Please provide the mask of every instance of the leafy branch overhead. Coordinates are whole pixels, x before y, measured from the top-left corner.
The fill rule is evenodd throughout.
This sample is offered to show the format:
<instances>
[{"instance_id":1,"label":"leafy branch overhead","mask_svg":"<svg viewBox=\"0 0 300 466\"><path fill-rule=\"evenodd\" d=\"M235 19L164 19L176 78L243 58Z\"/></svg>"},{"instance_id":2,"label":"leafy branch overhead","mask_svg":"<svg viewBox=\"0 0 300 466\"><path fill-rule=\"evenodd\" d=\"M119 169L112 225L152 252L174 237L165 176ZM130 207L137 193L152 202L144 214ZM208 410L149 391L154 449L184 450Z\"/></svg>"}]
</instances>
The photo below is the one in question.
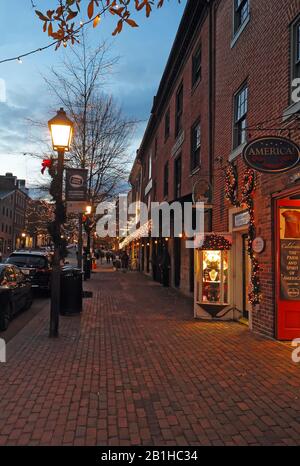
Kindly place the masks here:
<instances>
[{"instance_id":1,"label":"leafy branch overhead","mask_svg":"<svg viewBox=\"0 0 300 466\"><path fill-rule=\"evenodd\" d=\"M139 26L131 16L133 12L145 11L146 17L149 17L154 7L161 8L166 0L65 0L56 0L57 4L57 8L48 10L44 12L35 10L37 16L43 23L43 31L57 43L56 49L62 44L66 46L69 41L73 44L78 41L78 35L81 28L88 24L92 24L95 29L106 12L116 17L117 23L112 35L117 35L122 31L124 23L134 28Z\"/></svg>"}]
</instances>

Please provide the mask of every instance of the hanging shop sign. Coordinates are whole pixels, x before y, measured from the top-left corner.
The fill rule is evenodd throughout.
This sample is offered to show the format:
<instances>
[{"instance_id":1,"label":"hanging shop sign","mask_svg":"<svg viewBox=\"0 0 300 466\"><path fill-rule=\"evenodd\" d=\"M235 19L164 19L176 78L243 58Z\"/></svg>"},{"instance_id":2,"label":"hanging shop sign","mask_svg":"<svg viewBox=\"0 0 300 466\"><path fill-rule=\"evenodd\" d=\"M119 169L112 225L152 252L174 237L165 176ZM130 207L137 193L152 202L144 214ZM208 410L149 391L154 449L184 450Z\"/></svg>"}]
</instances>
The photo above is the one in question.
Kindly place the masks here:
<instances>
[{"instance_id":1,"label":"hanging shop sign","mask_svg":"<svg viewBox=\"0 0 300 466\"><path fill-rule=\"evenodd\" d=\"M66 201L85 201L87 196L87 175L88 171L85 169L79 169L68 168L66 171Z\"/></svg>"},{"instance_id":2,"label":"hanging shop sign","mask_svg":"<svg viewBox=\"0 0 300 466\"><path fill-rule=\"evenodd\" d=\"M260 254L264 251L265 247L265 241L264 239L260 237L257 237L253 240L252 245L253 251L258 254Z\"/></svg>"},{"instance_id":3,"label":"hanging shop sign","mask_svg":"<svg viewBox=\"0 0 300 466\"><path fill-rule=\"evenodd\" d=\"M193 187L193 203L195 204L198 202L202 202L209 205L212 203L212 187L208 180L204 178L199 178L196 182Z\"/></svg>"},{"instance_id":4,"label":"hanging shop sign","mask_svg":"<svg viewBox=\"0 0 300 466\"><path fill-rule=\"evenodd\" d=\"M244 160L247 165L255 170L265 173L281 173L290 170L299 164L300 160L300 149L298 145L288 139L280 137L264 137L252 141L244 148L243 155Z\"/></svg>"}]
</instances>

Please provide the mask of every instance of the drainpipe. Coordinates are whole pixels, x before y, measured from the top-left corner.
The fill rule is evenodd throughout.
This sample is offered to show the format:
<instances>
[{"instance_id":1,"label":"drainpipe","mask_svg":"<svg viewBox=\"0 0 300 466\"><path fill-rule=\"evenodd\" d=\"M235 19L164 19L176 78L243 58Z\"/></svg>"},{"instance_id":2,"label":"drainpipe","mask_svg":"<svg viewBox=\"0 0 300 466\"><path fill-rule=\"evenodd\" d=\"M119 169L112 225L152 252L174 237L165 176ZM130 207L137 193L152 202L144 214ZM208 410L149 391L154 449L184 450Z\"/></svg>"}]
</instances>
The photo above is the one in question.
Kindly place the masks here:
<instances>
[{"instance_id":1,"label":"drainpipe","mask_svg":"<svg viewBox=\"0 0 300 466\"><path fill-rule=\"evenodd\" d=\"M209 115L209 132L208 136L209 152L209 181L211 186L213 187L214 153L214 102L215 80L215 47L214 40L215 32L214 9L214 0L207 0L208 4L209 12L209 77L208 81L209 107L208 113ZM209 228L212 232L213 222L213 209L210 209L209 224Z\"/></svg>"}]
</instances>

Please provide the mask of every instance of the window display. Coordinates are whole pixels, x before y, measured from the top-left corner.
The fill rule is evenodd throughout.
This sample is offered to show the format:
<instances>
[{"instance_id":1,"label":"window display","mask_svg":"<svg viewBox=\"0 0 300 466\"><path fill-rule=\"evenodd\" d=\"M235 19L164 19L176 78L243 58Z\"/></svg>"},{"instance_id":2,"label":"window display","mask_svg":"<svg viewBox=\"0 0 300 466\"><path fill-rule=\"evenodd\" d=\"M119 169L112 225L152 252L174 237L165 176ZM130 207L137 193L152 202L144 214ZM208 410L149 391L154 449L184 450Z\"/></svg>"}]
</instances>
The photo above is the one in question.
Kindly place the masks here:
<instances>
[{"instance_id":1,"label":"window display","mask_svg":"<svg viewBox=\"0 0 300 466\"><path fill-rule=\"evenodd\" d=\"M202 279L200 283L201 290L200 291L200 302L208 304L228 304L228 250L223 251L219 250L202 250Z\"/></svg>"}]
</instances>

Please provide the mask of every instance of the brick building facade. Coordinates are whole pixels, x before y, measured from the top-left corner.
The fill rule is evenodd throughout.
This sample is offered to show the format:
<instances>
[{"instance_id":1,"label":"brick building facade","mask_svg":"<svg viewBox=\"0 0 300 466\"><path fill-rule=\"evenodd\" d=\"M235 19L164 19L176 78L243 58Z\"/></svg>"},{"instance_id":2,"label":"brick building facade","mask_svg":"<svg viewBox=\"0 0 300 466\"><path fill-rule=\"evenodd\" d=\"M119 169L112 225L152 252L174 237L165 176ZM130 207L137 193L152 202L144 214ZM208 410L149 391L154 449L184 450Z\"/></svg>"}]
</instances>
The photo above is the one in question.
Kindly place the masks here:
<instances>
[{"instance_id":1,"label":"brick building facade","mask_svg":"<svg viewBox=\"0 0 300 466\"><path fill-rule=\"evenodd\" d=\"M28 192L25 186L25 180L18 180L17 177L10 173L6 173L8 174L0 176L0 251L2 256L6 256L16 248L22 246L26 238L21 237L25 229L25 216L28 197Z\"/></svg>"},{"instance_id":2,"label":"brick building facade","mask_svg":"<svg viewBox=\"0 0 300 466\"><path fill-rule=\"evenodd\" d=\"M293 78L300 78L300 0L217 0L213 1L189 0L187 5L153 105L150 119L139 152L138 159L142 168L142 200L147 203L151 201L191 201L193 189L197 180L212 186L212 206L207 206L205 217L206 232L231 235L232 247L226 287L226 300L230 312L225 317L243 319L254 331L284 339L300 331L300 301L295 300L288 314L279 304L278 251L277 199L294 200L293 213L300 207L300 173L298 168L279 174L255 173L257 185L253 196L255 233L265 241L264 251L256 255L260 268L261 299L259 305L252 306L248 298L248 291L251 287L251 262L248 255L249 216L245 204L235 208L226 198L225 170L229 162L236 168L238 183L238 196L240 200L246 166L241 155L245 145L254 138L280 135L300 144L299 130L296 123L300 109L300 104L291 100ZM222 317L222 313L207 313L207 306L198 305L198 283L202 278L203 269L196 252L196 283L191 277L194 267L194 258L185 247L183 241L172 236L167 240L171 261L170 283L189 295L195 287L195 315L206 318ZM151 258L154 244L166 241L162 238L158 241L143 239L140 246L151 250L142 254L141 268L151 274ZM288 333L291 326L295 332ZM279 326L285 327L281 333Z\"/></svg>"}]
</instances>

